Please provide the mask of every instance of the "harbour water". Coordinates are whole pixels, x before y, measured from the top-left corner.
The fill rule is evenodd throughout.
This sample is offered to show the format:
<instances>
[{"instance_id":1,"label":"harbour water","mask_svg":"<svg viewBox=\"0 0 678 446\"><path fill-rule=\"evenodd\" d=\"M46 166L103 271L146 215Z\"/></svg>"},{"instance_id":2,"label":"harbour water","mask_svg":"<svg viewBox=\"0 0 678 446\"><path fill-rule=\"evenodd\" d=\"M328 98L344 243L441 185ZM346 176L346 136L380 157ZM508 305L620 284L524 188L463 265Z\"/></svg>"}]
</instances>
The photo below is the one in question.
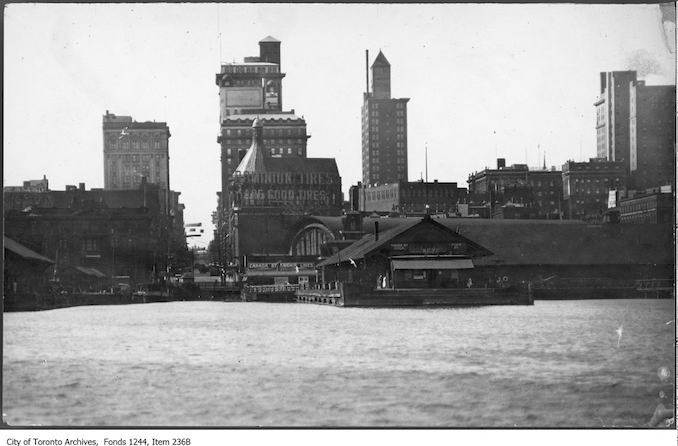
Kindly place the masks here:
<instances>
[{"instance_id":1,"label":"harbour water","mask_svg":"<svg viewBox=\"0 0 678 446\"><path fill-rule=\"evenodd\" d=\"M659 402L671 405L674 377L674 300L592 300L588 301L536 301L534 306L501 306L455 309L376 309L287 304L203 302L180 302L133 305L77 307L45 311L4 314L3 387L3 419L12 426L315 426L580 427L640 426L648 422ZM662 367L672 375L662 382Z\"/></svg>"}]
</instances>

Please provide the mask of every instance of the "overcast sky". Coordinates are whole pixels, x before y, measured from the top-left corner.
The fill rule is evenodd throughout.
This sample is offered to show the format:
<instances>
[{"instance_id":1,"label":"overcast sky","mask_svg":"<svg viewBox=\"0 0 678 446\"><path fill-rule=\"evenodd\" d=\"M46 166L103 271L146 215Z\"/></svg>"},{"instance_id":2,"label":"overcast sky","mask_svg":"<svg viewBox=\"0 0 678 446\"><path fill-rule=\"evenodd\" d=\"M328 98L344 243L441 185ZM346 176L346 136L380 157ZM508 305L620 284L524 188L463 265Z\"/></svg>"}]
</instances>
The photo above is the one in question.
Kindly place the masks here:
<instances>
[{"instance_id":1,"label":"overcast sky","mask_svg":"<svg viewBox=\"0 0 678 446\"><path fill-rule=\"evenodd\" d=\"M465 187L469 173L495 165L495 157L506 157L508 163L546 164L560 166L569 159L583 160L596 155L595 110L592 104L599 93L599 71L637 69L648 84L675 84L675 56L669 51L658 5L437 5L133 4L10 4L5 6L4 56L4 186L47 175L52 190L85 181L87 188L103 186L102 116L106 110L140 120L166 121L170 128L170 179L186 206L185 221L209 224L220 184L218 89L214 82L221 63L258 55L258 41L270 34L281 41L284 107L305 117L310 135L309 157L336 157L345 192L361 178L361 106L365 83L365 49L370 49L370 63L381 49L391 64L392 97L410 97L408 108L409 180L417 180L425 170L424 147L429 146L429 180L454 181ZM204 247L211 236L196 242Z\"/></svg>"}]
</instances>

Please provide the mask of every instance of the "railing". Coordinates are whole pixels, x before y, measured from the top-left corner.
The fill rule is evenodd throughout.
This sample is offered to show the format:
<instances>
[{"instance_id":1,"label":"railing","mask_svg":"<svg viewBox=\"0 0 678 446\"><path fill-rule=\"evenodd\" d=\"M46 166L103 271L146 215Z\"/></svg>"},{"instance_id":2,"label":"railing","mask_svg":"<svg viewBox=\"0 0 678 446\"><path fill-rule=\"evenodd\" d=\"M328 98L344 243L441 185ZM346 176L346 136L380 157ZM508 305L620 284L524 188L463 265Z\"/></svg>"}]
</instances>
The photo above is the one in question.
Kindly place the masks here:
<instances>
[{"instance_id":1,"label":"railing","mask_svg":"<svg viewBox=\"0 0 678 446\"><path fill-rule=\"evenodd\" d=\"M328 282L324 284L318 283L313 284L307 283L299 285L299 289L304 290L339 290L340 282L336 281L331 281L333 282Z\"/></svg>"},{"instance_id":2,"label":"railing","mask_svg":"<svg viewBox=\"0 0 678 446\"><path fill-rule=\"evenodd\" d=\"M673 289L674 284L672 280L668 279L645 279L636 281L636 286L639 291L662 290L668 289L669 290Z\"/></svg>"},{"instance_id":3,"label":"railing","mask_svg":"<svg viewBox=\"0 0 678 446\"><path fill-rule=\"evenodd\" d=\"M248 285L244 287L246 292L255 293L272 293L293 292L297 291L301 286L297 284L277 284L275 285Z\"/></svg>"}]
</instances>

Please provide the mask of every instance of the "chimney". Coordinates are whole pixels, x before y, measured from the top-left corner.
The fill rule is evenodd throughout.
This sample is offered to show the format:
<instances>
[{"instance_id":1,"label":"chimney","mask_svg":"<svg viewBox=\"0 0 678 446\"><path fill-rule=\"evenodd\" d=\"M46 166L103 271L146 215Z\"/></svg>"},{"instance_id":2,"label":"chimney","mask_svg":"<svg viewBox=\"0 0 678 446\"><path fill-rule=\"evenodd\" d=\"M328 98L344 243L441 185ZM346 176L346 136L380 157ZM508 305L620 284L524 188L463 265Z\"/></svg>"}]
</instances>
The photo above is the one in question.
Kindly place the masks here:
<instances>
[{"instance_id":1,"label":"chimney","mask_svg":"<svg viewBox=\"0 0 678 446\"><path fill-rule=\"evenodd\" d=\"M378 241L379 235L379 223L380 222L376 221L374 223L374 240L377 241Z\"/></svg>"},{"instance_id":2,"label":"chimney","mask_svg":"<svg viewBox=\"0 0 678 446\"><path fill-rule=\"evenodd\" d=\"M497 158L497 170L502 169L506 167L506 162L505 158Z\"/></svg>"},{"instance_id":3,"label":"chimney","mask_svg":"<svg viewBox=\"0 0 678 446\"><path fill-rule=\"evenodd\" d=\"M85 189L85 183L79 183L78 188L79 191L83 191L84 193Z\"/></svg>"}]
</instances>

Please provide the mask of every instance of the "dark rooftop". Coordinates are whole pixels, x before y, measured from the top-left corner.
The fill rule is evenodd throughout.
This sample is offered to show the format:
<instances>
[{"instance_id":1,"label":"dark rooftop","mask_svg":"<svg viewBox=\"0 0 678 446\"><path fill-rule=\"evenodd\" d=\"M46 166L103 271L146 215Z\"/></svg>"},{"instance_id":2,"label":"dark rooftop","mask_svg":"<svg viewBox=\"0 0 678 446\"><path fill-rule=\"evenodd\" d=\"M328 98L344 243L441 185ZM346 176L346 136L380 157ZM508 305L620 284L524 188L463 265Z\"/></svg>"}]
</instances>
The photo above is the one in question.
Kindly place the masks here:
<instances>
[{"instance_id":1,"label":"dark rooftop","mask_svg":"<svg viewBox=\"0 0 678 446\"><path fill-rule=\"evenodd\" d=\"M279 42L281 41L269 35L261 40L259 41L262 42Z\"/></svg>"},{"instance_id":2,"label":"dark rooftop","mask_svg":"<svg viewBox=\"0 0 678 446\"><path fill-rule=\"evenodd\" d=\"M286 157L265 159L266 170L274 172L289 172L298 173L319 172L336 174L338 177L339 174L335 158L307 158Z\"/></svg>"},{"instance_id":3,"label":"dark rooftop","mask_svg":"<svg viewBox=\"0 0 678 446\"><path fill-rule=\"evenodd\" d=\"M376 58L372 65L372 67L377 66L390 66L390 64L386 58L381 50L380 49L379 53Z\"/></svg>"},{"instance_id":4,"label":"dark rooftop","mask_svg":"<svg viewBox=\"0 0 678 446\"><path fill-rule=\"evenodd\" d=\"M525 220L462 218L434 218L435 221L457 232L464 237L493 252L493 255L473 260L478 265L498 264L503 265L528 265L645 264L673 264L675 260L672 225L641 224L588 225L578 220ZM401 226L406 227L422 220L416 217L404 218L363 218L363 229L373 240L372 230L375 220L379 222L381 240L388 238L389 231ZM336 234L342 229L340 217L312 217ZM342 259L353 254L361 245L352 245L340 253Z\"/></svg>"}]
</instances>

